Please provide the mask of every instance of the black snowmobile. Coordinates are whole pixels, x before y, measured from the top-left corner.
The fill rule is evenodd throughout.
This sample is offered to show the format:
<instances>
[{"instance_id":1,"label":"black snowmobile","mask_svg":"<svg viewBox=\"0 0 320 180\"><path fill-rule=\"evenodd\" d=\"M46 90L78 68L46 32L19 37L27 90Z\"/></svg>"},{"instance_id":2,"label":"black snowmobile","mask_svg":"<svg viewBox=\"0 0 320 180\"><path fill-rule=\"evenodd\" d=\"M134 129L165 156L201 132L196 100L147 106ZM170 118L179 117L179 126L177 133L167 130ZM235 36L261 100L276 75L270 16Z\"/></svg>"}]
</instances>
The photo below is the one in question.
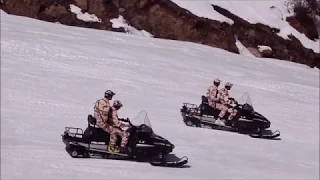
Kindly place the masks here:
<instances>
[{"instance_id":1,"label":"black snowmobile","mask_svg":"<svg viewBox=\"0 0 320 180\"><path fill-rule=\"evenodd\" d=\"M131 148L131 151L127 153L114 153L107 151L110 135L106 132L96 126L96 119L92 115L88 115L88 126L83 133L82 128L66 127L61 140L66 144L66 150L70 155L70 156L75 158L80 157L88 158L94 156L110 159L114 159L131 160L143 162L148 162L152 165L157 166L180 167L188 162L188 158L184 157L179 160L172 162L166 162L165 156L174 150L174 145L164 138L154 133L147 115L147 112L141 111L137 117L132 122L138 121L139 120L144 122L139 125L133 125L129 119L119 119L131 125L127 131L130 132L130 135L127 146ZM120 145L121 137L118 136L117 145Z\"/></svg>"},{"instance_id":2,"label":"black snowmobile","mask_svg":"<svg viewBox=\"0 0 320 180\"><path fill-rule=\"evenodd\" d=\"M248 93L245 93L239 101L232 100L238 112L233 121L226 121L224 126L216 122L220 111L216 109L214 109L208 105L208 99L204 96L201 97L201 103L198 107L196 104L184 103L180 111L184 121L187 126L201 127L205 128L221 130L236 132L242 134L247 134L251 137L256 138L273 139L280 136L280 131L270 132L272 131L266 130L270 127L271 123L268 119L254 110ZM229 113L227 112L224 118L225 120L229 115Z\"/></svg>"}]
</instances>

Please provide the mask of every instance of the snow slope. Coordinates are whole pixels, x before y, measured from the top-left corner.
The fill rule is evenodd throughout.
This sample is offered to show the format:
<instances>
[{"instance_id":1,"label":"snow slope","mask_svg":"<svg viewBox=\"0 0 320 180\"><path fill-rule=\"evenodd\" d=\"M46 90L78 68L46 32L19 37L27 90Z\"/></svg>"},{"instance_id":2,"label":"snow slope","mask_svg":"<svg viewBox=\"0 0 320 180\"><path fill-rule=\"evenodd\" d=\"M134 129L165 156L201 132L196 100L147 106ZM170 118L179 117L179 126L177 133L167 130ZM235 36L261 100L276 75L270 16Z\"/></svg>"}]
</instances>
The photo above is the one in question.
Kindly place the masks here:
<instances>
[{"instance_id":1,"label":"snow slope","mask_svg":"<svg viewBox=\"0 0 320 180\"><path fill-rule=\"evenodd\" d=\"M286 17L292 16L293 12L288 11L288 8L286 4L286 0L260 0L250 1L228 0L223 0L219 1L215 0L203 0L199 1L174 0L170 0L175 3L181 7L187 9L194 14L200 17L210 18L211 19L230 23L231 20L215 11L211 4L219 6L228 10L232 13L253 24L258 23L266 24L272 27L280 29L278 35L289 40L288 35L292 34L307 48L313 49L318 54L320 51L320 43L319 39L315 41L311 40L303 34L299 32L294 28L286 21Z\"/></svg>"},{"instance_id":2,"label":"snow slope","mask_svg":"<svg viewBox=\"0 0 320 180\"><path fill-rule=\"evenodd\" d=\"M306 66L283 61L241 56L218 49L191 43L140 37L128 34L102 31L66 26L23 17L8 15L1 11L1 179L163 179L315 179L319 177L319 69L311 69ZM189 156L189 168L175 169L154 167L145 163L95 159L73 159L65 152L61 137L65 126L73 126L85 128L87 115L92 112L93 104L109 87L117 93L115 99L123 100L124 106L119 112L120 116L133 118L140 110L148 111L154 131L168 139L175 144L174 153L178 156ZM251 138L247 136L212 130L188 127L183 124L179 111L183 102L200 103L200 97L216 77L235 83L230 95L239 99L244 92L250 93L255 109L271 120L273 130L280 129L282 140L272 141Z\"/></svg>"}]
</instances>

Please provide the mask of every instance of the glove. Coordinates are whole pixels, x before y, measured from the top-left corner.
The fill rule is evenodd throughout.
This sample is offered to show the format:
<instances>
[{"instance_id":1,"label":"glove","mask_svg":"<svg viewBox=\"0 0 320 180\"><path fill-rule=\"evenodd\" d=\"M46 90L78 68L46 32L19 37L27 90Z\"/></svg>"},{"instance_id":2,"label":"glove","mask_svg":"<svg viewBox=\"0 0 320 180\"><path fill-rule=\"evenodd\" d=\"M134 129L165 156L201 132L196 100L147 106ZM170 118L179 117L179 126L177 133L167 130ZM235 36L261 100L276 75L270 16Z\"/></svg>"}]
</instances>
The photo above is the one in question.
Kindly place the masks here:
<instances>
[{"instance_id":1,"label":"glove","mask_svg":"<svg viewBox=\"0 0 320 180\"><path fill-rule=\"evenodd\" d=\"M125 122L129 122L129 118L123 119L125 118L121 118L121 121Z\"/></svg>"},{"instance_id":2,"label":"glove","mask_svg":"<svg viewBox=\"0 0 320 180\"><path fill-rule=\"evenodd\" d=\"M231 108L234 107L230 104L226 104L227 108Z\"/></svg>"},{"instance_id":3,"label":"glove","mask_svg":"<svg viewBox=\"0 0 320 180\"><path fill-rule=\"evenodd\" d=\"M230 105L231 104L238 104L238 102L233 98L229 98Z\"/></svg>"},{"instance_id":4,"label":"glove","mask_svg":"<svg viewBox=\"0 0 320 180\"><path fill-rule=\"evenodd\" d=\"M128 125L124 123L121 123L120 128L124 128L128 127Z\"/></svg>"}]
</instances>

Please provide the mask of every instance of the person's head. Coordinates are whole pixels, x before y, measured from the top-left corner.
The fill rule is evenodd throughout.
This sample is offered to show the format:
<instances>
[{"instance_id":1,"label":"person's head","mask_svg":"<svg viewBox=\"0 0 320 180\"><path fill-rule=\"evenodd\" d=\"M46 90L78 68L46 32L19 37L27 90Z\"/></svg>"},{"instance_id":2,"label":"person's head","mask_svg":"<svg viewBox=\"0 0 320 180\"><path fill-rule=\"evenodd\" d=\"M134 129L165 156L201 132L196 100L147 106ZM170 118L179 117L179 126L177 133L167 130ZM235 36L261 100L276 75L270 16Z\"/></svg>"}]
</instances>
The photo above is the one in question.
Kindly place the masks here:
<instances>
[{"instance_id":1,"label":"person's head","mask_svg":"<svg viewBox=\"0 0 320 180\"><path fill-rule=\"evenodd\" d=\"M124 105L120 102L122 101L116 100L113 102L113 107L117 109L117 110L119 109Z\"/></svg>"},{"instance_id":2,"label":"person's head","mask_svg":"<svg viewBox=\"0 0 320 180\"><path fill-rule=\"evenodd\" d=\"M112 99L115 94L114 92L110 90L106 90L104 94L104 97L108 99L108 100L112 100Z\"/></svg>"},{"instance_id":3,"label":"person's head","mask_svg":"<svg viewBox=\"0 0 320 180\"><path fill-rule=\"evenodd\" d=\"M229 90L232 88L233 84L229 82L228 81L225 85L225 87L228 91Z\"/></svg>"},{"instance_id":4,"label":"person's head","mask_svg":"<svg viewBox=\"0 0 320 180\"><path fill-rule=\"evenodd\" d=\"M213 84L217 87L220 85L221 81L220 79L214 79Z\"/></svg>"}]
</instances>

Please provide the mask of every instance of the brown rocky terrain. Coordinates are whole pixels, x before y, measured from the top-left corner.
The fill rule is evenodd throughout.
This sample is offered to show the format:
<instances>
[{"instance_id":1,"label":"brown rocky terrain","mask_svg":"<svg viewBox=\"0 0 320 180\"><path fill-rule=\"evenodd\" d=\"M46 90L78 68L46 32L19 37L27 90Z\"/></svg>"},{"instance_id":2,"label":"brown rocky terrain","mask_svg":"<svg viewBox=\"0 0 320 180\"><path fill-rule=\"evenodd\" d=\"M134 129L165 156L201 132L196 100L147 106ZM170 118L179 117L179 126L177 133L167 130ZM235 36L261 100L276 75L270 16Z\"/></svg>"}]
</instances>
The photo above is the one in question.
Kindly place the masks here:
<instances>
[{"instance_id":1,"label":"brown rocky terrain","mask_svg":"<svg viewBox=\"0 0 320 180\"><path fill-rule=\"evenodd\" d=\"M25 16L51 22L59 22L66 25L93 28L97 29L124 32L124 28L116 29L112 28L111 19L116 18L121 15L125 18L130 25L138 29L143 29L153 34L155 38L161 38L193 42L224 49L235 53L239 53L235 43L235 35L256 57L264 57L275 58L305 64L311 67L316 67L320 68L320 54L310 49L304 48L298 39L293 36L290 37L291 40L284 39L276 34L280 30L261 24L252 24L224 9L218 6L213 5L213 9L234 21L233 25L205 18L197 17L190 12L178 6L169 0L96 0L92 1L88 0L1 0L0 8L10 14ZM304 33L311 39L317 38L317 31L309 25L310 22L301 21L298 16L287 19L295 28ZM87 22L77 19L76 15L70 11L70 4L74 4L81 8L83 13L86 12L94 14L101 19L101 22ZM260 52L258 49L258 45L267 45L273 49ZM308 24L309 29L304 28Z\"/></svg>"}]
</instances>

